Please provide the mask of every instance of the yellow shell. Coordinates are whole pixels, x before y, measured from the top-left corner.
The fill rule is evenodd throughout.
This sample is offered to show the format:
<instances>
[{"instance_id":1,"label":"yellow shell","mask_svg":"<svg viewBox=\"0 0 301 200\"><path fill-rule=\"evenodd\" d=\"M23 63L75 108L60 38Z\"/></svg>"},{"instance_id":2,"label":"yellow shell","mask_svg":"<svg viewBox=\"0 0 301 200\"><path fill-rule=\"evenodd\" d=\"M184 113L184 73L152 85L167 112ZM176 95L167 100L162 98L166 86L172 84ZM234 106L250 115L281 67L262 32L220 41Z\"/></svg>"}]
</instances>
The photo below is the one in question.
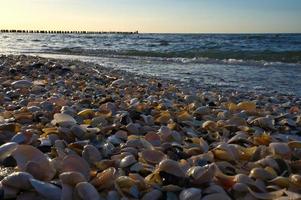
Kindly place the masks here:
<instances>
[{"instance_id":1,"label":"yellow shell","mask_svg":"<svg viewBox=\"0 0 301 200\"><path fill-rule=\"evenodd\" d=\"M227 108L231 111L236 111L238 109L237 105L233 103L229 103L227 106Z\"/></svg>"},{"instance_id":2,"label":"yellow shell","mask_svg":"<svg viewBox=\"0 0 301 200\"><path fill-rule=\"evenodd\" d=\"M209 121L204 122L202 126L202 128L208 130L212 130L213 131L217 129L217 125L216 122L212 121L209 120Z\"/></svg>"},{"instance_id":3,"label":"yellow shell","mask_svg":"<svg viewBox=\"0 0 301 200\"><path fill-rule=\"evenodd\" d=\"M288 142L288 146L291 148L301 148L301 142L299 141L290 141L292 142Z\"/></svg>"},{"instance_id":4,"label":"yellow shell","mask_svg":"<svg viewBox=\"0 0 301 200\"><path fill-rule=\"evenodd\" d=\"M94 111L91 109L85 109L76 114L79 116L85 118L89 118L89 117L94 115Z\"/></svg>"},{"instance_id":5,"label":"yellow shell","mask_svg":"<svg viewBox=\"0 0 301 200\"><path fill-rule=\"evenodd\" d=\"M188 121L192 120L192 116L186 111L182 111L178 113L177 112L177 117L178 121Z\"/></svg>"},{"instance_id":6,"label":"yellow shell","mask_svg":"<svg viewBox=\"0 0 301 200\"><path fill-rule=\"evenodd\" d=\"M85 119L84 121L83 119L83 124L87 125L91 125L92 120L90 119Z\"/></svg>"},{"instance_id":7,"label":"yellow shell","mask_svg":"<svg viewBox=\"0 0 301 200\"><path fill-rule=\"evenodd\" d=\"M249 101L245 101L240 103L237 105L237 107L239 110L252 111L256 110L256 103Z\"/></svg>"},{"instance_id":8,"label":"yellow shell","mask_svg":"<svg viewBox=\"0 0 301 200\"><path fill-rule=\"evenodd\" d=\"M270 144L270 143L272 140L271 136L265 133L263 133L263 134L257 137L254 137L254 142L257 144L267 145Z\"/></svg>"},{"instance_id":9,"label":"yellow shell","mask_svg":"<svg viewBox=\"0 0 301 200\"><path fill-rule=\"evenodd\" d=\"M283 188L288 187L289 185L289 178L285 177L284 177L279 176L269 181L269 183L271 183L279 186Z\"/></svg>"},{"instance_id":10,"label":"yellow shell","mask_svg":"<svg viewBox=\"0 0 301 200\"><path fill-rule=\"evenodd\" d=\"M52 134L58 134L58 130L57 127L52 127L48 128L45 128L41 130L45 133L42 134L42 136L46 136Z\"/></svg>"},{"instance_id":11,"label":"yellow shell","mask_svg":"<svg viewBox=\"0 0 301 200\"><path fill-rule=\"evenodd\" d=\"M158 118L155 119L155 122L160 123L166 123L164 124L168 123L169 119L170 121L171 116L169 112L170 111L163 111L165 112L161 112Z\"/></svg>"},{"instance_id":12,"label":"yellow shell","mask_svg":"<svg viewBox=\"0 0 301 200\"><path fill-rule=\"evenodd\" d=\"M249 160L255 152L256 152L257 148L256 146L252 147L246 148L241 147L240 152L240 159L245 160Z\"/></svg>"}]
</instances>

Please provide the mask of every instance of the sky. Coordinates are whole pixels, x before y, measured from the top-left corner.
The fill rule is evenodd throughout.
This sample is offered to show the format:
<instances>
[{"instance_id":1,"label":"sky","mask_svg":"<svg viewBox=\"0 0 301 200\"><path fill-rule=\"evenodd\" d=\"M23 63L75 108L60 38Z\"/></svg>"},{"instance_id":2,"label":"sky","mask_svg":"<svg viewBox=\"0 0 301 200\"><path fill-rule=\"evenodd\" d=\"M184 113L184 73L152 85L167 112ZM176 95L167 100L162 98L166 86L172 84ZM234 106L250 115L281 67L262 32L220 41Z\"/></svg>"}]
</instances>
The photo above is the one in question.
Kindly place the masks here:
<instances>
[{"instance_id":1,"label":"sky","mask_svg":"<svg viewBox=\"0 0 301 200\"><path fill-rule=\"evenodd\" d=\"M170 33L257 33L288 32L301 33L301 0L0 0L0 29L74 30L99 31L129 31Z\"/></svg>"}]
</instances>

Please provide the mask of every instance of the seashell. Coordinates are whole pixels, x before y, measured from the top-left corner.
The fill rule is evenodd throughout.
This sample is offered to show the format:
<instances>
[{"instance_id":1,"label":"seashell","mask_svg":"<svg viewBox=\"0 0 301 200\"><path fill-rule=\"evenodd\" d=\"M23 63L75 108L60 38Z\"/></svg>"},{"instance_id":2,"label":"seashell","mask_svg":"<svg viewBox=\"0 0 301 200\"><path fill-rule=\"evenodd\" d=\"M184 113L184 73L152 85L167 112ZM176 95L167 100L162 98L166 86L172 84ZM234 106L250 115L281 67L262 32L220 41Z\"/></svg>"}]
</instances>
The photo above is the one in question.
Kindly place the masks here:
<instances>
[{"instance_id":1,"label":"seashell","mask_svg":"<svg viewBox=\"0 0 301 200\"><path fill-rule=\"evenodd\" d=\"M11 86L16 89L21 88L28 88L32 86L33 84L31 81L27 80L17 80L19 81L15 81L11 83Z\"/></svg>"},{"instance_id":2,"label":"seashell","mask_svg":"<svg viewBox=\"0 0 301 200\"><path fill-rule=\"evenodd\" d=\"M200 200L202 196L202 190L197 188L189 188L182 190L182 191L179 196L179 199L182 200Z\"/></svg>"},{"instance_id":3,"label":"seashell","mask_svg":"<svg viewBox=\"0 0 301 200\"><path fill-rule=\"evenodd\" d=\"M182 168L180 167L179 163L173 160L169 159L165 159L160 162L158 166L158 170L161 171L165 172L169 174L171 174L177 177L186 177L184 172Z\"/></svg>"},{"instance_id":4,"label":"seashell","mask_svg":"<svg viewBox=\"0 0 301 200\"><path fill-rule=\"evenodd\" d=\"M36 192L26 191L27 192L23 192L18 195L16 199L17 200L39 200L44 197L42 197L38 194Z\"/></svg>"},{"instance_id":5,"label":"seashell","mask_svg":"<svg viewBox=\"0 0 301 200\"><path fill-rule=\"evenodd\" d=\"M191 121L193 118L188 112L183 110L184 111L179 111L181 112L177 113L177 119L179 122L186 121Z\"/></svg>"},{"instance_id":6,"label":"seashell","mask_svg":"<svg viewBox=\"0 0 301 200\"><path fill-rule=\"evenodd\" d=\"M115 167L115 165L116 165L114 160L113 160L104 159L100 161L96 163L95 162L96 167L100 170L104 170L109 168L111 167Z\"/></svg>"},{"instance_id":7,"label":"seashell","mask_svg":"<svg viewBox=\"0 0 301 200\"><path fill-rule=\"evenodd\" d=\"M287 118L289 119L284 119L279 122L279 124L283 126L286 125L293 127L296 127L297 125L297 124L294 120Z\"/></svg>"},{"instance_id":8,"label":"seashell","mask_svg":"<svg viewBox=\"0 0 301 200\"><path fill-rule=\"evenodd\" d=\"M136 184L138 183L133 179L127 176L120 176L115 180L115 184L114 184L116 189L122 197L123 196L129 196L133 198L139 198L140 194L139 189Z\"/></svg>"},{"instance_id":9,"label":"seashell","mask_svg":"<svg viewBox=\"0 0 301 200\"><path fill-rule=\"evenodd\" d=\"M12 153L12 155L17 162L17 164L18 168L22 171L26 171L30 173L35 177L41 180L51 180L54 176L56 172L55 172L54 168L50 165L49 158L42 153L41 151L34 147L29 145L18 145L17 149Z\"/></svg>"},{"instance_id":10,"label":"seashell","mask_svg":"<svg viewBox=\"0 0 301 200\"><path fill-rule=\"evenodd\" d=\"M83 118L92 118L94 115L94 111L91 109L85 109L77 113L77 115Z\"/></svg>"},{"instance_id":11,"label":"seashell","mask_svg":"<svg viewBox=\"0 0 301 200\"><path fill-rule=\"evenodd\" d=\"M114 184L114 182L117 176L117 173L115 168L112 167L105 170L100 173L99 173L92 179L91 184L93 185L100 190L103 189L107 189L111 188Z\"/></svg>"},{"instance_id":12,"label":"seashell","mask_svg":"<svg viewBox=\"0 0 301 200\"><path fill-rule=\"evenodd\" d=\"M90 168L87 162L83 158L79 156L74 154L75 155L69 155L65 156L62 162L62 173L65 172L78 172L82 174L86 179L87 180L89 180L90 176Z\"/></svg>"},{"instance_id":13,"label":"seashell","mask_svg":"<svg viewBox=\"0 0 301 200\"><path fill-rule=\"evenodd\" d=\"M245 126L247 125L246 120L242 118L237 116L234 116L232 117L226 121L228 125L234 126L236 127L241 126Z\"/></svg>"},{"instance_id":14,"label":"seashell","mask_svg":"<svg viewBox=\"0 0 301 200\"><path fill-rule=\"evenodd\" d=\"M47 171L46 175L45 172L45 168L41 166L41 164L34 161L28 161L25 167L25 171L33 175L36 179L41 180L48 180L50 175L50 177L53 177L55 174L55 169L49 167L48 171L50 169L52 170L49 172Z\"/></svg>"},{"instance_id":15,"label":"seashell","mask_svg":"<svg viewBox=\"0 0 301 200\"><path fill-rule=\"evenodd\" d=\"M161 124L167 124L171 118L171 113L170 115L169 111L165 111L161 112L159 116L156 118L155 117L155 122Z\"/></svg>"},{"instance_id":16,"label":"seashell","mask_svg":"<svg viewBox=\"0 0 301 200\"><path fill-rule=\"evenodd\" d=\"M55 125L64 126L71 126L77 123L75 119L71 116L67 114L57 113L55 115L54 113L54 118L51 123Z\"/></svg>"},{"instance_id":17,"label":"seashell","mask_svg":"<svg viewBox=\"0 0 301 200\"><path fill-rule=\"evenodd\" d=\"M262 145L260 144L265 145L269 145L272 139L272 137L268 134L264 132L264 133L259 136L255 136L254 139L254 143L257 144Z\"/></svg>"},{"instance_id":18,"label":"seashell","mask_svg":"<svg viewBox=\"0 0 301 200\"><path fill-rule=\"evenodd\" d=\"M269 146L269 148L273 155L278 155L284 158L290 158L291 156L291 150L288 145L287 143L270 143Z\"/></svg>"},{"instance_id":19,"label":"seashell","mask_svg":"<svg viewBox=\"0 0 301 200\"><path fill-rule=\"evenodd\" d=\"M107 195L106 200L120 200L120 198L118 192L114 190L110 190L112 191L109 191Z\"/></svg>"},{"instance_id":20,"label":"seashell","mask_svg":"<svg viewBox=\"0 0 301 200\"><path fill-rule=\"evenodd\" d=\"M273 121L275 120L270 117L260 117L255 119L251 122L251 123L255 125L265 129L269 129L273 130L275 129L274 124L275 122Z\"/></svg>"},{"instance_id":21,"label":"seashell","mask_svg":"<svg viewBox=\"0 0 301 200\"><path fill-rule=\"evenodd\" d=\"M210 121L207 121L202 124L202 128L208 130L212 131L216 131L217 130L217 126L216 122L212 121L208 120Z\"/></svg>"},{"instance_id":22,"label":"seashell","mask_svg":"<svg viewBox=\"0 0 301 200\"><path fill-rule=\"evenodd\" d=\"M244 183L235 183L232 188L233 190L239 192L243 193L244 192L248 192L248 186Z\"/></svg>"},{"instance_id":23,"label":"seashell","mask_svg":"<svg viewBox=\"0 0 301 200\"><path fill-rule=\"evenodd\" d=\"M25 123L32 122L33 118L33 117L32 113L28 112L23 112L25 113L18 113L14 114L15 121L22 123Z\"/></svg>"},{"instance_id":24,"label":"seashell","mask_svg":"<svg viewBox=\"0 0 301 200\"><path fill-rule=\"evenodd\" d=\"M202 116L210 114L211 110L208 106L201 106L203 107L199 107L194 111L193 116L199 117L203 117Z\"/></svg>"},{"instance_id":25,"label":"seashell","mask_svg":"<svg viewBox=\"0 0 301 200\"><path fill-rule=\"evenodd\" d=\"M158 200L162 197L162 193L161 191L157 189L154 189L144 195L142 198L142 200Z\"/></svg>"},{"instance_id":26,"label":"seashell","mask_svg":"<svg viewBox=\"0 0 301 200\"><path fill-rule=\"evenodd\" d=\"M289 177L290 182L299 187L301 187L301 176L298 174L294 174Z\"/></svg>"},{"instance_id":27,"label":"seashell","mask_svg":"<svg viewBox=\"0 0 301 200\"><path fill-rule=\"evenodd\" d=\"M52 184L44 182L34 179L30 179L30 182L34 189L42 196L47 199L52 200L59 200L61 199L62 191L59 187L55 186Z\"/></svg>"},{"instance_id":28,"label":"seashell","mask_svg":"<svg viewBox=\"0 0 301 200\"><path fill-rule=\"evenodd\" d=\"M28 144L32 143L33 139L35 138L32 133L26 133L20 132L18 133L11 138L11 142L15 142L19 144Z\"/></svg>"},{"instance_id":29,"label":"seashell","mask_svg":"<svg viewBox=\"0 0 301 200\"><path fill-rule=\"evenodd\" d=\"M154 146L160 146L161 142L160 137L157 133L150 132L150 133L145 134L144 139L145 137L145 141L146 140Z\"/></svg>"},{"instance_id":30,"label":"seashell","mask_svg":"<svg viewBox=\"0 0 301 200\"><path fill-rule=\"evenodd\" d=\"M231 198L227 195L224 193L212 193L214 194L210 194L203 197L202 200L222 200L220 199L227 200L231 200Z\"/></svg>"},{"instance_id":31,"label":"seashell","mask_svg":"<svg viewBox=\"0 0 301 200\"><path fill-rule=\"evenodd\" d=\"M108 122L104 117L100 116L92 118L90 125L93 127L98 127L105 126L109 123Z\"/></svg>"},{"instance_id":32,"label":"seashell","mask_svg":"<svg viewBox=\"0 0 301 200\"><path fill-rule=\"evenodd\" d=\"M126 127L127 130L130 134L139 135L140 131L139 130L140 126L139 125L135 123L136 124L132 123L129 123Z\"/></svg>"},{"instance_id":33,"label":"seashell","mask_svg":"<svg viewBox=\"0 0 301 200\"><path fill-rule=\"evenodd\" d=\"M103 144L103 146L101 150L101 155L103 155L103 157L109 157L113 152L115 148L115 147L112 143L106 142L107 143Z\"/></svg>"},{"instance_id":34,"label":"seashell","mask_svg":"<svg viewBox=\"0 0 301 200\"><path fill-rule=\"evenodd\" d=\"M141 163L137 163L133 164L130 168L130 171L133 172L139 172L146 169L144 167Z\"/></svg>"},{"instance_id":35,"label":"seashell","mask_svg":"<svg viewBox=\"0 0 301 200\"><path fill-rule=\"evenodd\" d=\"M199 138L200 147L201 147L203 153L207 153L209 150L209 146L207 142L202 138Z\"/></svg>"},{"instance_id":36,"label":"seashell","mask_svg":"<svg viewBox=\"0 0 301 200\"><path fill-rule=\"evenodd\" d=\"M232 115L230 111L226 110L227 111L219 112L217 115L217 119L224 120L225 120L229 119Z\"/></svg>"},{"instance_id":37,"label":"seashell","mask_svg":"<svg viewBox=\"0 0 301 200\"><path fill-rule=\"evenodd\" d=\"M145 124L149 125L153 125L154 124L154 120L153 116L149 115L144 115L142 114L141 116L143 119L145 123Z\"/></svg>"},{"instance_id":38,"label":"seashell","mask_svg":"<svg viewBox=\"0 0 301 200\"><path fill-rule=\"evenodd\" d=\"M1 194L0 195L1 199L16 199L17 196L19 192L19 190L15 188L4 185L2 185L0 189Z\"/></svg>"},{"instance_id":39,"label":"seashell","mask_svg":"<svg viewBox=\"0 0 301 200\"><path fill-rule=\"evenodd\" d=\"M98 192L95 188L94 186L87 182L81 182L77 184L75 188L76 188L77 192L82 199L89 200L99 200L101 199Z\"/></svg>"},{"instance_id":40,"label":"seashell","mask_svg":"<svg viewBox=\"0 0 301 200\"><path fill-rule=\"evenodd\" d=\"M235 174L234 181L234 182L238 183L242 183L248 185L253 185L255 184L253 180L254 179L252 179L248 176L244 174L237 174L236 176Z\"/></svg>"},{"instance_id":41,"label":"seashell","mask_svg":"<svg viewBox=\"0 0 301 200\"><path fill-rule=\"evenodd\" d=\"M118 87L124 87L126 85L126 81L123 79L118 79L114 81L113 81L110 86L111 87L115 87L113 86Z\"/></svg>"},{"instance_id":42,"label":"seashell","mask_svg":"<svg viewBox=\"0 0 301 200\"><path fill-rule=\"evenodd\" d=\"M119 138L121 140L126 140L128 136L128 133L127 132L122 130L118 130L114 135L115 135L115 137Z\"/></svg>"},{"instance_id":43,"label":"seashell","mask_svg":"<svg viewBox=\"0 0 301 200\"><path fill-rule=\"evenodd\" d=\"M60 174L59 177L63 184L67 184L73 186L74 186L78 183L81 182L85 182L87 181L85 177L80 173L78 172L72 171L70 172L65 172Z\"/></svg>"},{"instance_id":44,"label":"seashell","mask_svg":"<svg viewBox=\"0 0 301 200\"><path fill-rule=\"evenodd\" d=\"M177 185L170 184L168 185L163 185L161 189L163 190L161 191L168 192L180 192L182 189L183 188Z\"/></svg>"},{"instance_id":45,"label":"seashell","mask_svg":"<svg viewBox=\"0 0 301 200\"><path fill-rule=\"evenodd\" d=\"M83 139L86 133L86 132L85 128L79 125L76 124L72 126L70 130L72 134L78 138L79 139Z\"/></svg>"},{"instance_id":46,"label":"seashell","mask_svg":"<svg viewBox=\"0 0 301 200\"><path fill-rule=\"evenodd\" d=\"M83 150L82 152L82 156L88 163L93 164L101 160L102 158L102 157L99 150L94 146L92 145L85 145Z\"/></svg>"},{"instance_id":47,"label":"seashell","mask_svg":"<svg viewBox=\"0 0 301 200\"><path fill-rule=\"evenodd\" d=\"M284 191L284 192L287 196L286 200L287 198L290 199L301 199L301 195L298 193L287 190Z\"/></svg>"},{"instance_id":48,"label":"seashell","mask_svg":"<svg viewBox=\"0 0 301 200\"><path fill-rule=\"evenodd\" d=\"M228 110L232 112L236 111L238 108L236 104L231 102L227 102L225 105Z\"/></svg>"},{"instance_id":49,"label":"seashell","mask_svg":"<svg viewBox=\"0 0 301 200\"><path fill-rule=\"evenodd\" d=\"M237 109L241 110L250 111L248 112L252 111L255 111L256 109L256 103L249 101L243 101L245 102L241 102L237 105Z\"/></svg>"},{"instance_id":50,"label":"seashell","mask_svg":"<svg viewBox=\"0 0 301 200\"><path fill-rule=\"evenodd\" d=\"M280 186L282 188L287 188L289 185L289 178L280 176L277 177L269 181L269 183Z\"/></svg>"},{"instance_id":51,"label":"seashell","mask_svg":"<svg viewBox=\"0 0 301 200\"><path fill-rule=\"evenodd\" d=\"M76 199L80 199L76 197L79 195L76 194L74 190L74 186L73 186L66 184L62 183L61 185L62 189L62 193L61 200L67 200Z\"/></svg>"},{"instance_id":52,"label":"seashell","mask_svg":"<svg viewBox=\"0 0 301 200\"><path fill-rule=\"evenodd\" d=\"M211 182L213 178L214 177L216 172L216 168L214 164L209 164L211 165L206 165L202 167L198 166L194 166L189 169L188 168L187 175L191 178L190 181L195 185L201 185L208 182Z\"/></svg>"},{"instance_id":53,"label":"seashell","mask_svg":"<svg viewBox=\"0 0 301 200\"><path fill-rule=\"evenodd\" d=\"M29 180L34 177L30 174L26 172L15 172L5 177L1 182L2 185L5 185L16 189L23 190L28 190L32 188Z\"/></svg>"},{"instance_id":54,"label":"seashell","mask_svg":"<svg viewBox=\"0 0 301 200\"><path fill-rule=\"evenodd\" d=\"M288 146L293 149L300 149L301 147L301 142L299 141L290 141L289 143L288 141Z\"/></svg>"},{"instance_id":55,"label":"seashell","mask_svg":"<svg viewBox=\"0 0 301 200\"><path fill-rule=\"evenodd\" d=\"M108 142L114 145L120 145L122 142L122 140L118 137L115 135L111 135L113 136L109 136L107 139Z\"/></svg>"},{"instance_id":56,"label":"seashell","mask_svg":"<svg viewBox=\"0 0 301 200\"><path fill-rule=\"evenodd\" d=\"M153 172L147 176L145 178L145 182L150 185L162 185L162 181L160 176L158 172L157 174L156 170L155 172Z\"/></svg>"},{"instance_id":57,"label":"seashell","mask_svg":"<svg viewBox=\"0 0 301 200\"><path fill-rule=\"evenodd\" d=\"M120 163L120 167L123 168L129 167L130 166L137 162L137 161L133 155L129 155L127 156L122 159L121 159Z\"/></svg>"},{"instance_id":58,"label":"seashell","mask_svg":"<svg viewBox=\"0 0 301 200\"><path fill-rule=\"evenodd\" d=\"M237 149L235 147L225 143L223 143L219 145L212 151L216 159L224 160L228 161L237 160L239 159L239 153Z\"/></svg>"},{"instance_id":59,"label":"seashell","mask_svg":"<svg viewBox=\"0 0 301 200\"><path fill-rule=\"evenodd\" d=\"M252 191L249 187L249 191L252 195L253 196L258 199L276 199L280 197L284 194L285 189L280 190L278 191L263 193L256 192Z\"/></svg>"},{"instance_id":60,"label":"seashell","mask_svg":"<svg viewBox=\"0 0 301 200\"><path fill-rule=\"evenodd\" d=\"M250 173L249 176L256 179L265 180L270 180L274 178L272 174L269 173L265 170L261 168L253 168Z\"/></svg>"},{"instance_id":61,"label":"seashell","mask_svg":"<svg viewBox=\"0 0 301 200\"><path fill-rule=\"evenodd\" d=\"M0 124L0 131L7 131L15 133L19 132L21 128L20 124L16 123L3 123L5 124Z\"/></svg>"},{"instance_id":62,"label":"seashell","mask_svg":"<svg viewBox=\"0 0 301 200\"><path fill-rule=\"evenodd\" d=\"M198 147L192 147L188 149L184 149L184 151L188 156L199 155L203 153L205 153Z\"/></svg>"},{"instance_id":63,"label":"seashell","mask_svg":"<svg viewBox=\"0 0 301 200\"><path fill-rule=\"evenodd\" d=\"M44 132L44 135L57 134L58 134L58 128L56 127L48 127L50 128L45 128L41 130Z\"/></svg>"},{"instance_id":64,"label":"seashell","mask_svg":"<svg viewBox=\"0 0 301 200\"><path fill-rule=\"evenodd\" d=\"M0 146L0 160L2 160L10 156L12 153L13 152L17 149L18 145L16 142L9 142L7 143L6 143Z\"/></svg>"},{"instance_id":65,"label":"seashell","mask_svg":"<svg viewBox=\"0 0 301 200\"><path fill-rule=\"evenodd\" d=\"M157 164L161 162L162 160L166 158L166 155L160 151L156 150L145 150L141 152L141 158L147 162L151 164Z\"/></svg>"}]
</instances>

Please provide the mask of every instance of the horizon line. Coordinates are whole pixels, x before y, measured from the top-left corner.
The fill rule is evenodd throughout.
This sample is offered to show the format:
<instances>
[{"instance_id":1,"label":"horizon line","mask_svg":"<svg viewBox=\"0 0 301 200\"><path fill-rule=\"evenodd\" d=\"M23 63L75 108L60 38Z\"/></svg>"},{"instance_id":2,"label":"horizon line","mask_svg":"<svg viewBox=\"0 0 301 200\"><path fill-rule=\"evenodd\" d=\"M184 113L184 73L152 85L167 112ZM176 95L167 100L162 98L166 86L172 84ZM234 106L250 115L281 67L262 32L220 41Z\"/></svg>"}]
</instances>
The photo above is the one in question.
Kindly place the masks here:
<instances>
[{"instance_id":1,"label":"horizon line","mask_svg":"<svg viewBox=\"0 0 301 200\"><path fill-rule=\"evenodd\" d=\"M109 33L118 33L123 34L121 33L150 34L235 34L284 34L301 34L301 32L147 32L135 30L136 31L111 31L113 30L105 31L106 30L101 31L81 30L56 30L36 29L0 29L0 32L3 33L50 33L51 35L51 32L55 33L78 34L91 34L100 33L98 34L104 33L102 34Z\"/></svg>"}]
</instances>

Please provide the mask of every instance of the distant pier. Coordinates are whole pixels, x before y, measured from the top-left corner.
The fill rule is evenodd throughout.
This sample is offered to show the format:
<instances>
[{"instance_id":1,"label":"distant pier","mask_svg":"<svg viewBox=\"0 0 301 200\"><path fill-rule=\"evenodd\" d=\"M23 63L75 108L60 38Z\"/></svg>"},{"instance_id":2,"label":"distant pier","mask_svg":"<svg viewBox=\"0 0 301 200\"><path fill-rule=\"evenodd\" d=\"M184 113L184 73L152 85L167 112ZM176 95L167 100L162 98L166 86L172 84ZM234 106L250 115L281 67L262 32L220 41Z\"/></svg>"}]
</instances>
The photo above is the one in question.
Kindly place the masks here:
<instances>
[{"instance_id":1,"label":"distant pier","mask_svg":"<svg viewBox=\"0 0 301 200\"><path fill-rule=\"evenodd\" d=\"M3 33L31 33L48 34L138 34L138 31L133 32L129 32L111 31L59 31L41 30L17 30L13 29L11 30L5 29L1 29L0 32Z\"/></svg>"}]
</instances>

